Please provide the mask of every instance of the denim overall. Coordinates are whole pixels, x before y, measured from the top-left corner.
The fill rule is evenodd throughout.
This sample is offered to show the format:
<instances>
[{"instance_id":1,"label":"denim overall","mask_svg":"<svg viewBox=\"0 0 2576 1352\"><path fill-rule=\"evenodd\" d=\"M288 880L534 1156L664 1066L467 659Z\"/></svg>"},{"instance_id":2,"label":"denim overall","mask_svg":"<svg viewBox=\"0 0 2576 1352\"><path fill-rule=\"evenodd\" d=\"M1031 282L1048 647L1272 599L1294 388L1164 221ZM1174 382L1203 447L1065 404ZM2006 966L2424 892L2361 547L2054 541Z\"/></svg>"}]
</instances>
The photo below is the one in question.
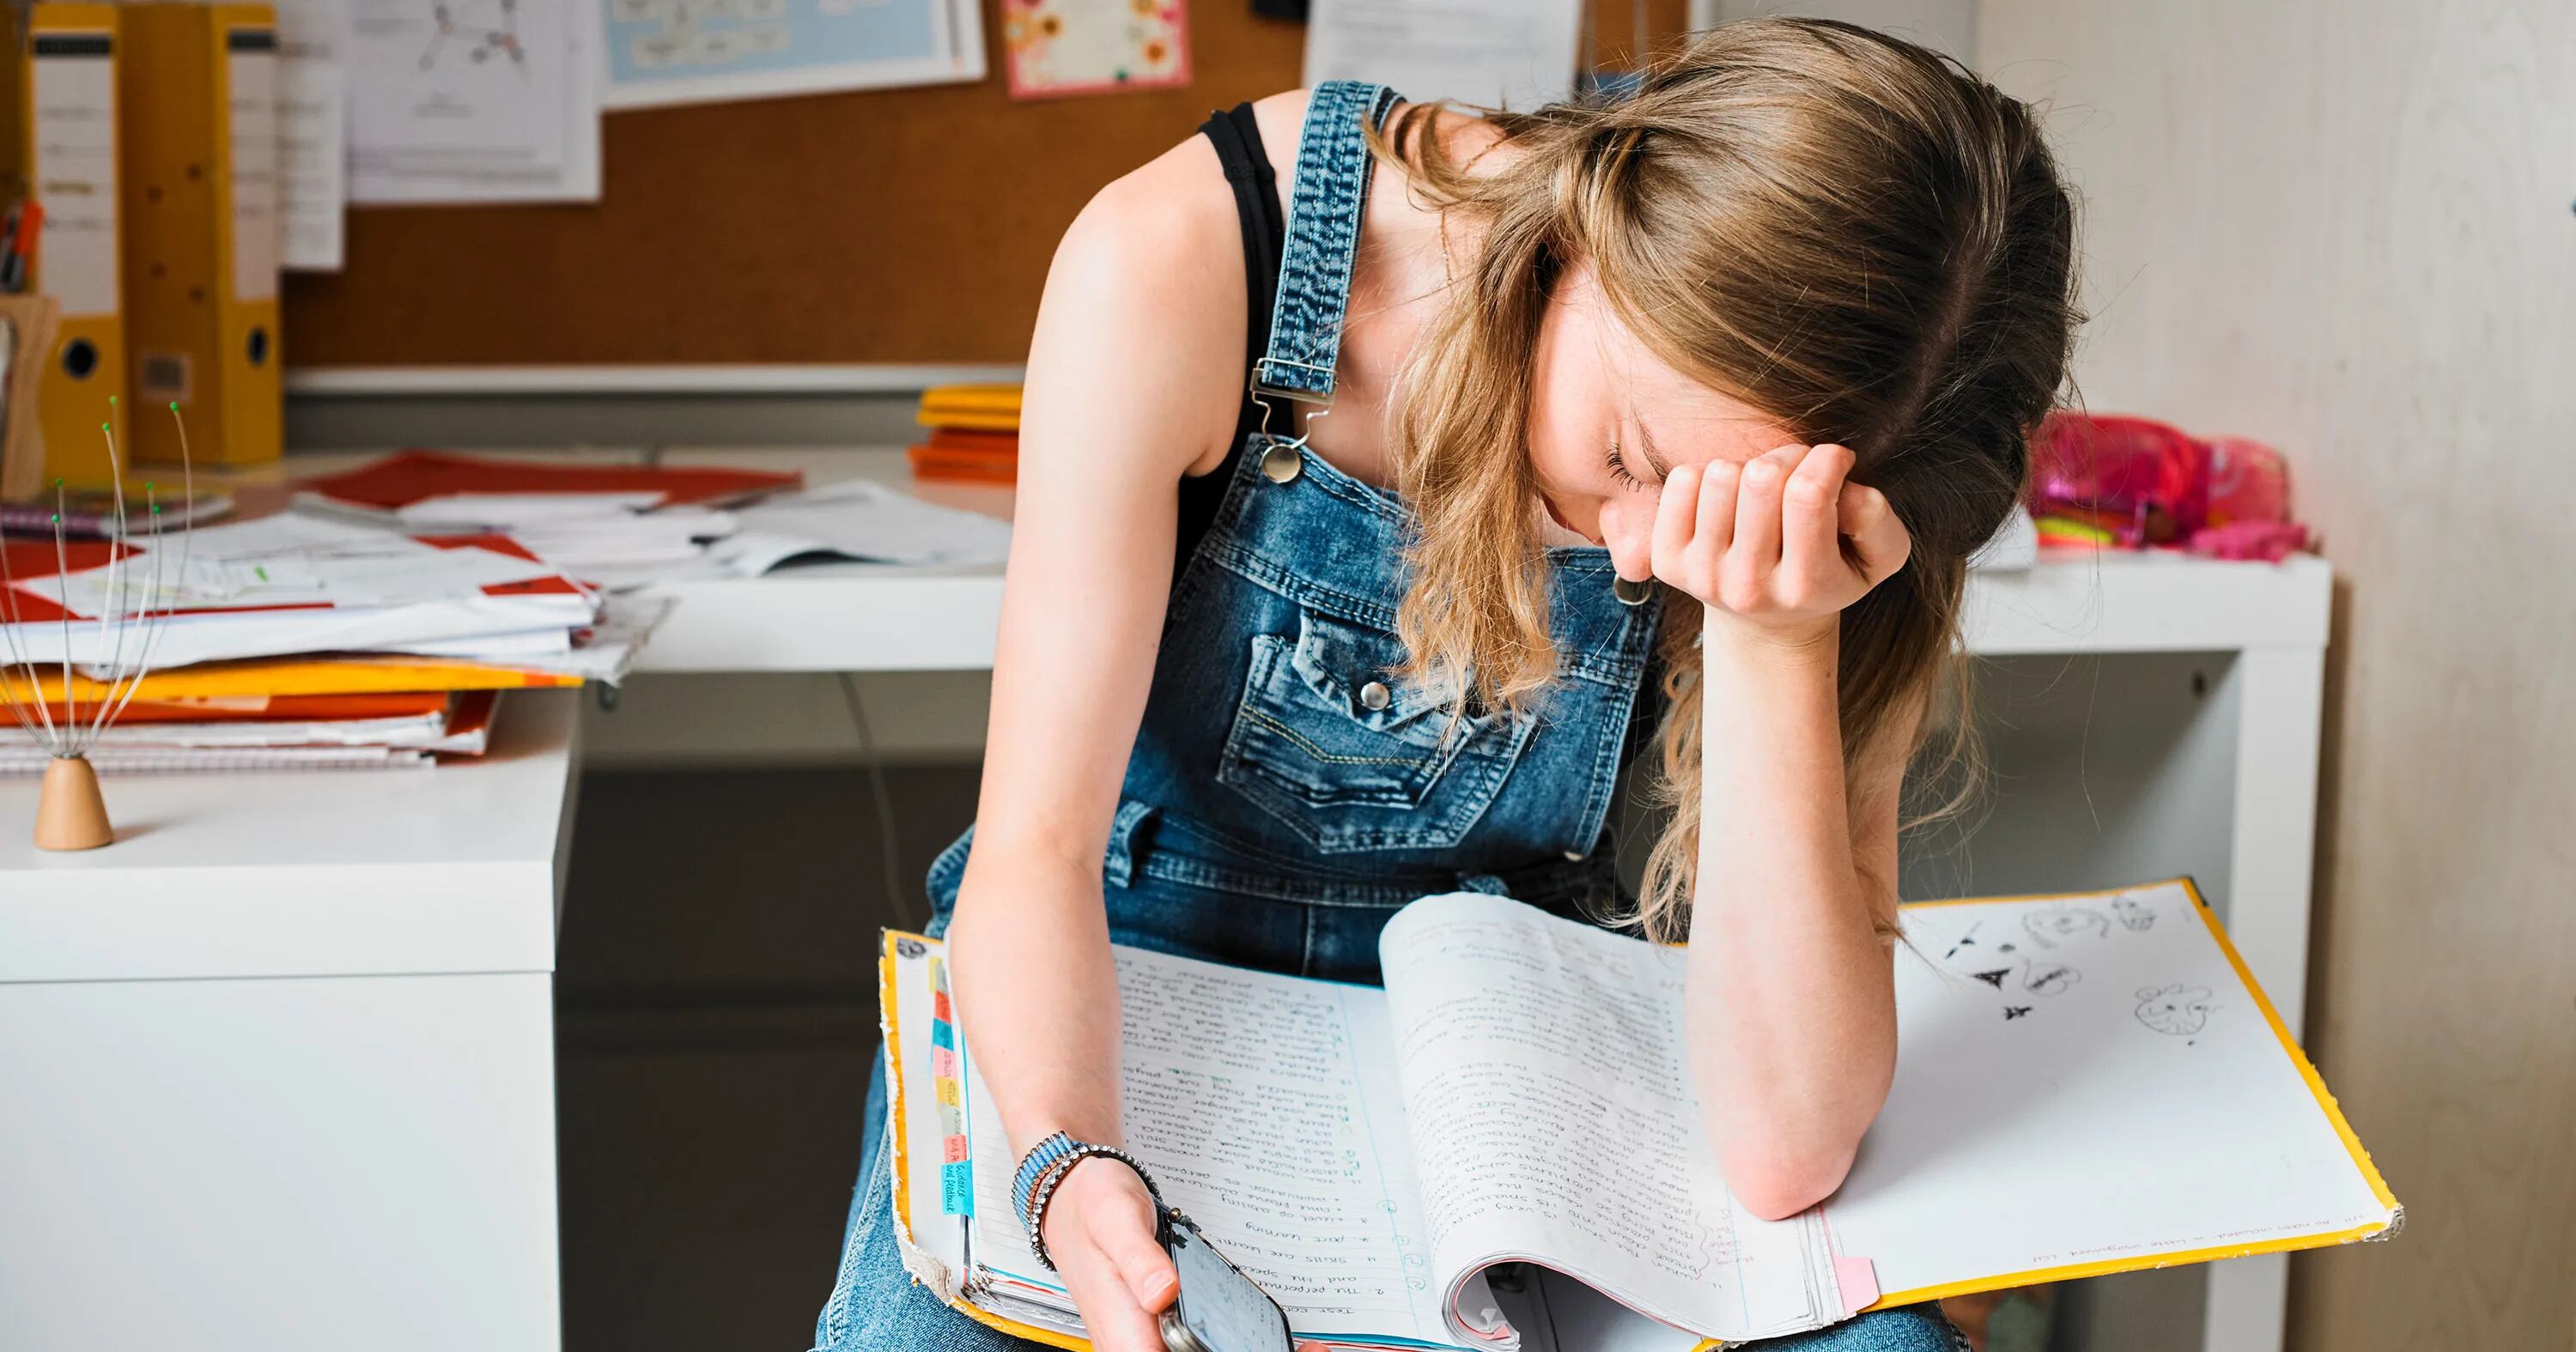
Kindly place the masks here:
<instances>
[{"instance_id":1,"label":"denim overall","mask_svg":"<svg viewBox=\"0 0 2576 1352\"><path fill-rule=\"evenodd\" d=\"M1265 428L1238 446L1215 519L1175 577L1149 693L1109 835L1102 886L1114 942L1259 969L1376 984L1378 931L1396 908L1422 894L1464 889L1503 893L1564 914L1600 914L1620 901L1605 823L1652 640L1657 607L1619 604L1606 549L1551 549L1551 627L1559 651L1559 683L1527 712L1452 714L1445 696L1396 679L1405 654L1395 632L1408 513L1400 501ZM1295 166L1279 288L1268 346L1252 372L1252 394L1284 415L1286 400L1328 404L1371 166L1360 128L1379 121L1398 96L1380 85L1332 81L1314 89ZM891 1232L881 1061L869 1091L864 1162L835 1291L817 1323L817 1347L835 1352L993 1352L1030 1347L944 1308L902 1270ZM944 932L974 835L971 829L933 861L927 880L934 933ZM1785 1345L1902 1350L1954 1347L1945 1325L1937 1338ZM1823 1335L1848 1336L1875 1316Z\"/></svg>"}]
</instances>

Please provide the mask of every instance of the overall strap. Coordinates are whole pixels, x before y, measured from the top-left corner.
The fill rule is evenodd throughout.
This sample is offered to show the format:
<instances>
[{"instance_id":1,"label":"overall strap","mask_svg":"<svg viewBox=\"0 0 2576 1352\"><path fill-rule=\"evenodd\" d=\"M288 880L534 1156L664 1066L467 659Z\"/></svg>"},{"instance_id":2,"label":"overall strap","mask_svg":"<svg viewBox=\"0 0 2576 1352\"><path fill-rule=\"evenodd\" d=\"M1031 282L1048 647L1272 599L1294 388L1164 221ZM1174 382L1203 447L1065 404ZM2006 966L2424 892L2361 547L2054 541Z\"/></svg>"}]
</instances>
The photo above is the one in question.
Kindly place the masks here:
<instances>
[{"instance_id":1,"label":"overall strap","mask_svg":"<svg viewBox=\"0 0 2576 1352\"><path fill-rule=\"evenodd\" d=\"M1334 366L1342 331L1357 242L1373 170L1362 127L1377 125L1398 97L1394 90L1380 84L1342 80L1316 85L1304 121L1288 213L1280 276L1266 350L1251 370L1250 389L1256 399L1267 393L1309 403L1330 404L1335 384Z\"/></svg>"}]
</instances>

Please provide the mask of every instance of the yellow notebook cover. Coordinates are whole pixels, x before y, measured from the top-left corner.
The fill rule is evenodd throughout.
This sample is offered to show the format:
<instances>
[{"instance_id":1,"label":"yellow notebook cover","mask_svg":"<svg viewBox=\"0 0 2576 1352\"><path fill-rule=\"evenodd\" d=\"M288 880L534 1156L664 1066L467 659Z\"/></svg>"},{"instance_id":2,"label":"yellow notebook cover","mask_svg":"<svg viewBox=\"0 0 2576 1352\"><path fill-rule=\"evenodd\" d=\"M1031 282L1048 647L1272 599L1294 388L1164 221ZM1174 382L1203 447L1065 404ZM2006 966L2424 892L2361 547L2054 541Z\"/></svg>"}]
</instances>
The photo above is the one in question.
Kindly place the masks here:
<instances>
[{"instance_id":1,"label":"yellow notebook cover","mask_svg":"<svg viewBox=\"0 0 2576 1352\"><path fill-rule=\"evenodd\" d=\"M141 702L252 696L295 696L576 687L584 683L579 676L432 658L354 654L335 658L279 658L204 663L147 674L134 689L133 698ZM66 698L60 668L37 667L32 685L19 669L0 669L0 682L17 698L62 702ZM69 698L86 703L102 698L109 687L74 671Z\"/></svg>"}]
</instances>

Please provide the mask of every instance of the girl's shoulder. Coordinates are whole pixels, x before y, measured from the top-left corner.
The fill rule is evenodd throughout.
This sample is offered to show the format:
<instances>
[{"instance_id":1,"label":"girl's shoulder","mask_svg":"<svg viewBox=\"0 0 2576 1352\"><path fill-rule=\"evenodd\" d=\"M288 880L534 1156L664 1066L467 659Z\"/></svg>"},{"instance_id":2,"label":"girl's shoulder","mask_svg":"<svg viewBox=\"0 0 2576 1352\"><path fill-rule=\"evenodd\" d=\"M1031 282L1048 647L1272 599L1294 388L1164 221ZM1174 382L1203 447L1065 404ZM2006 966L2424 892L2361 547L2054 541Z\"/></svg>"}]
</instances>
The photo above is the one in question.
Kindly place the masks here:
<instances>
[{"instance_id":1,"label":"girl's shoulder","mask_svg":"<svg viewBox=\"0 0 2576 1352\"><path fill-rule=\"evenodd\" d=\"M1172 471L1203 472L1222 462L1232 442L1242 399L1249 281L1236 198L1211 140L1193 129L1185 139L1097 190L1068 227L1055 251L1030 356L1032 386L1057 374L1143 413L1160 429L1152 446L1131 448ZM1301 88L1253 101L1256 121L1284 197L1308 95Z\"/></svg>"}]
</instances>

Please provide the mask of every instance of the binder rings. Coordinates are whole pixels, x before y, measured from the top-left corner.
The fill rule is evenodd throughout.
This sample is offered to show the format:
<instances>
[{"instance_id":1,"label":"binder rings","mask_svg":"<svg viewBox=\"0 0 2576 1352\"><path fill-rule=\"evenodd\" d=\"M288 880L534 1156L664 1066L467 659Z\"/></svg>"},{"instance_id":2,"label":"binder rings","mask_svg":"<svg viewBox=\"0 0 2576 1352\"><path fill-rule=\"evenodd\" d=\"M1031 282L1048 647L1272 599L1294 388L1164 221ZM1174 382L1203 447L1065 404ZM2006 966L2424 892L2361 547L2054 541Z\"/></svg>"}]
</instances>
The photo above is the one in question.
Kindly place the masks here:
<instances>
[{"instance_id":1,"label":"binder rings","mask_svg":"<svg viewBox=\"0 0 2576 1352\"><path fill-rule=\"evenodd\" d=\"M274 461L282 452L282 380L278 332L281 220L278 209L277 46L275 11L269 4L152 3L124 6L120 110L124 124L125 278L136 414L120 426L143 461L170 462L180 455L179 433L162 408L175 402L186 425L190 454L201 463L237 465Z\"/></svg>"},{"instance_id":2,"label":"binder rings","mask_svg":"<svg viewBox=\"0 0 2576 1352\"><path fill-rule=\"evenodd\" d=\"M26 283L27 290L55 298L60 312L37 386L41 447L39 485L59 476L72 487L101 487L109 481L109 450L100 429L127 383L126 349L120 317L120 230L118 83L120 7L102 3L39 3L28 7L25 46L0 66L0 109L10 121L0 149L7 162L0 179L42 205L43 213ZM14 482L11 492L29 491L30 484Z\"/></svg>"}]
</instances>

